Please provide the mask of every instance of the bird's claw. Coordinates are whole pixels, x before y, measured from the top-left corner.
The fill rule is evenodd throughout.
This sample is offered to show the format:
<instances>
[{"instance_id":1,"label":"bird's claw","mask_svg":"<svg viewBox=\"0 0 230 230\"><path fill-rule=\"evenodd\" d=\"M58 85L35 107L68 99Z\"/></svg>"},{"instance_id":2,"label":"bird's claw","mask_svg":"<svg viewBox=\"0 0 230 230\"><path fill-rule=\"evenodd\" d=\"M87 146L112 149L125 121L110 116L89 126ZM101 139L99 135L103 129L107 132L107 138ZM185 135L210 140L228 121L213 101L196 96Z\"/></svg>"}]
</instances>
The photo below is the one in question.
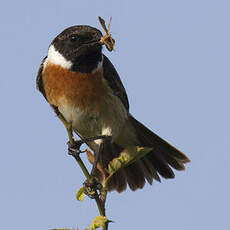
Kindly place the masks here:
<instances>
[{"instance_id":1,"label":"bird's claw","mask_svg":"<svg viewBox=\"0 0 230 230\"><path fill-rule=\"evenodd\" d=\"M82 140L77 140L79 141L74 141L74 142L73 144L69 142L67 142L68 148L68 154L70 155L74 155L72 156L76 155L80 155L79 154L84 152L87 150L80 150L81 145L84 143Z\"/></svg>"},{"instance_id":2,"label":"bird's claw","mask_svg":"<svg viewBox=\"0 0 230 230\"><path fill-rule=\"evenodd\" d=\"M102 188L102 184L100 182L99 183L95 177L93 177L91 182L90 182L87 180L83 183L84 193L89 197L92 199L95 199L98 195L97 191L100 191Z\"/></svg>"}]
</instances>

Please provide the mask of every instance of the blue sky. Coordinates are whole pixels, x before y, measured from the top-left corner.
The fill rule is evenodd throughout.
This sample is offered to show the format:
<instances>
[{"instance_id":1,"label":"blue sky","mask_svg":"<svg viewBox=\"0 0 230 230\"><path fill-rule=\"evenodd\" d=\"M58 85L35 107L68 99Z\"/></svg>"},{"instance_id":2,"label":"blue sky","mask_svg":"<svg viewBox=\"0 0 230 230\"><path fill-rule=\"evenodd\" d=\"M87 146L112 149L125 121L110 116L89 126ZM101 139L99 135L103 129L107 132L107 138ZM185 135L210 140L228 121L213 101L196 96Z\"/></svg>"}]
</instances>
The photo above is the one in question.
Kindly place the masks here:
<instances>
[{"instance_id":1,"label":"blue sky","mask_svg":"<svg viewBox=\"0 0 230 230\"><path fill-rule=\"evenodd\" d=\"M229 202L230 131L229 84L230 70L229 66L230 56L230 2L222 0L180 0L126 1L122 0L112 1L105 0L99 1L43 1L2 1L0 12L1 28L1 71L0 84L1 112L0 211L2 229L31 229L36 230L66 227L78 227L83 230L98 213L94 202L86 198L83 203L76 202L75 193L81 186L84 178L78 166L66 152L67 135L64 128L35 87L35 79L41 60L46 54L48 46L53 38L69 25L86 24L100 28L97 18L99 15L107 20L112 16L112 33L116 41L116 51L111 53L104 51L116 67L129 95L131 113L138 119L162 137L186 153L191 159L186 171L177 173L175 180L162 180L161 184L156 182L152 186L146 185L144 189L134 193L129 190L121 194L110 193L107 204L107 215L116 222L110 225L110 229L155 229L159 230L170 229L184 230L205 229L227 229L229 214Z\"/></svg>"}]
</instances>

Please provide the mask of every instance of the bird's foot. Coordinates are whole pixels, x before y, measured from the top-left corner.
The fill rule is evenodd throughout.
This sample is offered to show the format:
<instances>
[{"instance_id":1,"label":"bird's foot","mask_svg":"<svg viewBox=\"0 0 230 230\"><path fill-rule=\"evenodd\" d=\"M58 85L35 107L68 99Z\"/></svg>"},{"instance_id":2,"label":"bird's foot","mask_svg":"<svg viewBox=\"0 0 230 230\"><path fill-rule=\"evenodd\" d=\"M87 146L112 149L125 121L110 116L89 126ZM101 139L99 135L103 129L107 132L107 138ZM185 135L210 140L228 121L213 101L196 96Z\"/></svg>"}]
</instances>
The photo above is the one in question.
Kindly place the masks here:
<instances>
[{"instance_id":1,"label":"bird's foot","mask_svg":"<svg viewBox=\"0 0 230 230\"><path fill-rule=\"evenodd\" d=\"M67 143L68 147L68 154L74 156L75 154L75 156L80 154L81 153L85 152L87 150L82 150L84 151L80 150L81 145L85 142L82 140L77 140L76 142L75 140L73 144L72 144L69 142Z\"/></svg>"},{"instance_id":2,"label":"bird's foot","mask_svg":"<svg viewBox=\"0 0 230 230\"><path fill-rule=\"evenodd\" d=\"M67 142L68 147L68 151L69 155L75 156L73 155L79 155L81 153L86 152L86 150L80 150L81 145L88 142L93 141L100 139L105 139L110 140L111 138L111 136L110 136L100 135L102 136L97 136L89 138L84 138L80 140L74 141L74 143L72 144L69 142Z\"/></svg>"},{"instance_id":3,"label":"bird's foot","mask_svg":"<svg viewBox=\"0 0 230 230\"><path fill-rule=\"evenodd\" d=\"M102 184L99 182L98 181L95 177L92 177L92 181L90 181L86 180L83 184L84 192L86 195L92 199L94 199L98 196L98 192L96 191L100 191L102 188Z\"/></svg>"}]
</instances>

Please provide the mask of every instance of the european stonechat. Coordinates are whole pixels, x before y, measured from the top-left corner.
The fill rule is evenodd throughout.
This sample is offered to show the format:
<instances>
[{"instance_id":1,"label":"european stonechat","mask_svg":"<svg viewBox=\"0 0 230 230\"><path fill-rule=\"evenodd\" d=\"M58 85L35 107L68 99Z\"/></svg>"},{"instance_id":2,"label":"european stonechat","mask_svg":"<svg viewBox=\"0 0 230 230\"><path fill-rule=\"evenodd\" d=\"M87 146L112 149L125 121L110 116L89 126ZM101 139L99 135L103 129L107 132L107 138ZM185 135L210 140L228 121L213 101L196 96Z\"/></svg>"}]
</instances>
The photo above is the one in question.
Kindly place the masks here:
<instances>
[{"instance_id":1,"label":"european stonechat","mask_svg":"<svg viewBox=\"0 0 230 230\"><path fill-rule=\"evenodd\" d=\"M95 153L99 153L99 160L105 169L113 158L118 157L120 152L127 147L134 146L151 147L152 151L137 161L121 169L113 175L108 184L108 191L115 190L119 192L125 191L128 183L131 190L142 189L146 180L152 185L153 179L160 181L160 176L164 178L174 178L174 173L172 169L181 170L185 169L184 164L190 161L187 156L154 133L134 118L129 111L129 101L124 87L116 70L111 62L102 52L102 45L100 41L103 36L101 32L97 29L86 25L68 27L54 39L49 47L47 56L43 60L37 75L37 88L43 95L51 106L63 116L67 122L71 123L74 131L82 139L94 137L101 135L111 137L108 142L103 139L88 141L86 143Z\"/></svg>"}]
</instances>

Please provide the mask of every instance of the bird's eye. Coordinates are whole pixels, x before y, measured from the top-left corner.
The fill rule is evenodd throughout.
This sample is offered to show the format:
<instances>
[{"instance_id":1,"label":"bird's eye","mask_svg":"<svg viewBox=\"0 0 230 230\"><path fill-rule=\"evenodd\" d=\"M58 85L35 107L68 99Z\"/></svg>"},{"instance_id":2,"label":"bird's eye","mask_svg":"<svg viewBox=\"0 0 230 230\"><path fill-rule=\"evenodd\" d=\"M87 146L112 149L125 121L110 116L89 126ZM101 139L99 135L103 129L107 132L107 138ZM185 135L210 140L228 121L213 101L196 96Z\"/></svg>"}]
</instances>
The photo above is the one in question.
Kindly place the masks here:
<instances>
[{"instance_id":1,"label":"bird's eye","mask_svg":"<svg viewBox=\"0 0 230 230\"><path fill-rule=\"evenodd\" d=\"M70 36L70 41L73 42L77 41L78 40L78 36L75 34Z\"/></svg>"}]
</instances>

